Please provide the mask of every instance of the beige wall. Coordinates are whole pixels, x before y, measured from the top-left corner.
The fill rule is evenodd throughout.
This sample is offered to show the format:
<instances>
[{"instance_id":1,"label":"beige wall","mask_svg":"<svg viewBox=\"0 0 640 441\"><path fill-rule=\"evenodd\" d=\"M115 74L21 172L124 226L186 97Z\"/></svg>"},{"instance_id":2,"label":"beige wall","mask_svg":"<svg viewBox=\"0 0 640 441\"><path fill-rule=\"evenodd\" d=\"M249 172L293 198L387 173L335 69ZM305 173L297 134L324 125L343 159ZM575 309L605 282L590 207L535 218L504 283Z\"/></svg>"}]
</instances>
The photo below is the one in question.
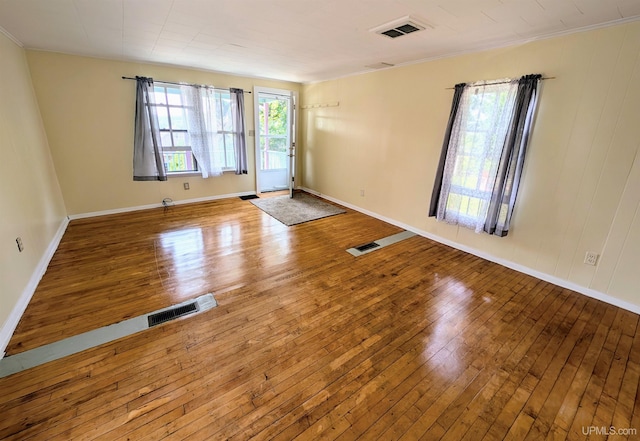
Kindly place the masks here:
<instances>
[{"instance_id":1,"label":"beige wall","mask_svg":"<svg viewBox=\"0 0 640 441\"><path fill-rule=\"evenodd\" d=\"M135 81L121 80L122 76L150 76L157 80L210 84L220 87L234 87L252 90L254 86L261 86L299 91L300 85L296 83L256 79L181 68L91 58L28 50L27 57L48 138L68 212L73 215L134 207L160 203L166 196L178 201L251 191L255 190L255 146L253 137L247 137L249 164L249 175L226 174L212 178L190 177L170 178L165 182L133 182L132 177L132 153L135 105ZM247 131L254 127L253 96L245 95ZM190 182L190 190L183 190L183 182Z\"/></svg>"},{"instance_id":2,"label":"beige wall","mask_svg":"<svg viewBox=\"0 0 640 441\"><path fill-rule=\"evenodd\" d=\"M339 102L339 106L303 109L303 186L475 251L516 267L520 266L579 287L604 293L640 311L640 159L637 151L640 143L640 22L633 23L550 39L518 46L455 57L303 86L302 106ZM542 73L557 79L545 81L510 235L503 239L444 224L426 216L451 100L454 83L519 76L530 73ZM583 264L586 250L602 253L598 267Z\"/></svg>"},{"instance_id":3,"label":"beige wall","mask_svg":"<svg viewBox=\"0 0 640 441\"><path fill-rule=\"evenodd\" d=\"M0 116L0 315L0 353L6 344L20 315L10 313L22 302L25 306L30 295L39 277L43 258L67 215L51 158L37 103L33 90L24 51L0 32ZM26 248L19 254L15 240L20 236Z\"/></svg>"}]
</instances>

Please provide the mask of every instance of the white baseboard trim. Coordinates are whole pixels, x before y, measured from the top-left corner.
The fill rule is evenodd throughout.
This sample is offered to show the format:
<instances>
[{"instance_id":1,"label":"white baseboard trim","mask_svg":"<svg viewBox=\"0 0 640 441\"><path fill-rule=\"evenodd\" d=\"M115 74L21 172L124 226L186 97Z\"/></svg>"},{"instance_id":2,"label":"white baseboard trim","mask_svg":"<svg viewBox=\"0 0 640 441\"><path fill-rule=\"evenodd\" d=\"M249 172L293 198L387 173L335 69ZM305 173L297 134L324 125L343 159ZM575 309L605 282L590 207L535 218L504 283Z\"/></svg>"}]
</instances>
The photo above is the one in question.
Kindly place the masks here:
<instances>
[{"instance_id":1,"label":"white baseboard trim","mask_svg":"<svg viewBox=\"0 0 640 441\"><path fill-rule=\"evenodd\" d=\"M11 312L7 320L2 326L0 330L0 348L1 354L0 358L4 358L5 350L8 345L13 334L32 297L54 254L66 230L69 223L69 218L65 217L62 221L59 227L33 272L26 287Z\"/></svg>"},{"instance_id":2,"label":"white baseboard trim","mask_svg":"<svg viewBox=\"0 0 640 441\"><path fill-rule=\"evenodd\" d=\"M633 304L604 293L546 273L541 272L526 266L504 259L497 257L485 252L441 237L379 214L340 200L305 187L301 187L302 190L332 202L342 205L351 209L399 227L440 243L477 256L487 260L556 285L621 308L640 315L640 305Z\"/></svg>"},{"instance_id":3,"label":"white baseboard trim","mask_svg":"<svg viewBox=\"0 0 640 441\"><path fill-rule=\"evenodd\" d=\"M128 212L152 209L163 207L162 203L155 204L151 204L129 207L85 213L69 215L69 219L72 220L95 217L107 215L124 213ZM244 192L212 196L174 201L173 200L172 205L180 205L194 203L211 201L236 197L245 196L256 194L256 191L247 191L249 192Z\"/></svg>"}]
</instances>

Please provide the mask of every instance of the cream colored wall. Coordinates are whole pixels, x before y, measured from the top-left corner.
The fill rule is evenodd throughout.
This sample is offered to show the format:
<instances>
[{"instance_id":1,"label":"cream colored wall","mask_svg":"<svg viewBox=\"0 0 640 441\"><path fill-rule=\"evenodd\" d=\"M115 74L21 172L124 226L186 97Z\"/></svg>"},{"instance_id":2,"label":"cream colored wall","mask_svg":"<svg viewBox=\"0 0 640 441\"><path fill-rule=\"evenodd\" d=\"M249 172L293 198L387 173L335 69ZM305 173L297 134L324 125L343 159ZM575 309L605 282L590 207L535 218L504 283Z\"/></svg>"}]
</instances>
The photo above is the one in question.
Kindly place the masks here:
<instances>
[{"instance_id":1,"label":"cream colored wall","mask_svg":"<svg viewBox=\"0 0 640 441\"><path fill-rule=\"evenodd\" d=\"M25 303L32 293L24 293L37 282L38 270L42 260L67 215L49 151L47 141L31 81L24 50L0 33L0 114L0 303L0 353L8 340L19 317L11 316L12 312L21 302ZM25 249L19 253L15 240L21 236Z\"/></svg>"},{"instance_id":2,"label":"cream colored wall","mask_svg":"<svg viewBox=\"0 0 640 441\"><path fill-rule=\"evenodd\" d=\"M640 21L628 24L564 36L519 46L454 57L303 86L302 106L339 102L339 106L303 109L303 186L388 218L501 261L526 268L579 287L607 295L640 311L640 160L638 150L640 143ZM452 96L451 86L460 82L518 76L531 73L540 73L557 78L545 81L510 235L503 239L444 224L426 216ZM597 268L583 264L586 250L602 253Z\"/></svg>"},{"instance_id":3,"label":"cream colored wall","mask_svg":"<svg viewBox=\"0 0 640 441\"><path fill-rule=\"evenodd\" d=\"M135 82L120 77L149 76L157 80L215 85L219 87L234 87L252 90L254 86L261 86L299 91L301 85L294 83L265 80L157 65L123 62L36 51L26 51L38 100L67 209L70 215L122 209L159 203L168 196L175 201L203 198L221 195L255 191L255 146L253 137L247 137L249 166L249 175L226 174L213 178L190 177L170 178L165 182L133 182L132 177L132 153L135 105ZM253 129L254 124L252 95L246 94L245 99L247 130ZM190 182L190 190L183 190L183 182Z\"/></svg>"}]
</instances>

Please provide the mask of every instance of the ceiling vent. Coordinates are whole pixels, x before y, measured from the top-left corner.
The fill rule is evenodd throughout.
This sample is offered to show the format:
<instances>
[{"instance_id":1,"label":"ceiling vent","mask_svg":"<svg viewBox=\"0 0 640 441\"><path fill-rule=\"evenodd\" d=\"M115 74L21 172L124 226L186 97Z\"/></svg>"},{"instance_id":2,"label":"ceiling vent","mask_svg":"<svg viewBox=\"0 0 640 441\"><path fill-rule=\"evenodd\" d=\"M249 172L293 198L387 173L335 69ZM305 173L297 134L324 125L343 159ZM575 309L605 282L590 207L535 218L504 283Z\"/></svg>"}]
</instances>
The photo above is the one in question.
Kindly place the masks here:
<instances>
[{"instance_id":1,"label":"ceiling vent","mask_svg":"<svg viewBox=\"0 0 640 441\"><path fill-rule=\"evenodd\" d=\"M423 23L410 16L406 16L392 21L376 27L370 30L370 31L393 39L430 28L432 27Z\"/></svg>"}]
</instances>

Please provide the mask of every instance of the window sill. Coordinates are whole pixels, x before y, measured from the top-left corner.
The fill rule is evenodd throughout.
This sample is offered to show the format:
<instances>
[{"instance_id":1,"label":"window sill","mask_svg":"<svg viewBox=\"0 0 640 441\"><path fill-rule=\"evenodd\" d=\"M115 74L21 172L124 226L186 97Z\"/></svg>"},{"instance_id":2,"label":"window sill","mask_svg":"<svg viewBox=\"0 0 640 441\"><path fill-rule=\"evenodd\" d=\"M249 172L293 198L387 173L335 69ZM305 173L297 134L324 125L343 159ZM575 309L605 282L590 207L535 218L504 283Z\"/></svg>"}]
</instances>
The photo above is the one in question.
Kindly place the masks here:
<instances>
[{"instance_id":1,"label":"window sill","mask_svg":"<svg viewBox=\"0 0 640 441\"><path fill-rule=\"evenodd\" d=\"M201 176L201 173L197 172L175 172L171 173L167 173L167 177L170 178L194 177Z\"/></svg>"},{"instance_id":2,"label":"window sill","mask_svg":"<svg viewBox=\"0 0 640 441\"><path fill-rule=\"evenodd\" d=\"M203 175L199 172L174 172L172 173L168 173L167 176L169 179L172 178L196 177L200 177ZM222 171L222 174L235 174L235 169L227 169Z\"/></svg>"}]
</instances>

